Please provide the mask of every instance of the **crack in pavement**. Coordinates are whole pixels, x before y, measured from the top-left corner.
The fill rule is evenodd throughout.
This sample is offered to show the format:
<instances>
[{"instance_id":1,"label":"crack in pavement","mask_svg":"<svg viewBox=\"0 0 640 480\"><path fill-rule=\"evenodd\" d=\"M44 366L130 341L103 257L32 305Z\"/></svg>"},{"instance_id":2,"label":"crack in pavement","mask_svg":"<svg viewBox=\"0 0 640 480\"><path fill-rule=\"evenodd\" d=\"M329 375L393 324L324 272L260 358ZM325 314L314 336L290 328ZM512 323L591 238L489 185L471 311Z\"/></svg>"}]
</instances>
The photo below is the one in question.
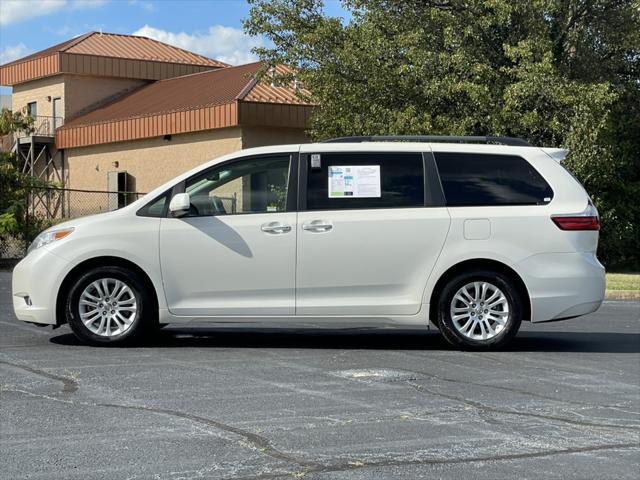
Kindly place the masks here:
<instances>
[{"instance_id":1,"label":"crack in pavement","mask_svg":"<svg viewBox=\"0 0 640 480\"><path fill-rule=\"evenodd\" d=\"M283 452L275 448L268 439L257 434L253 433L241 428L232 426L216 420L177 410L146 406L142 405L132 405L109 403L102 403L73 400L64 400L47 395L39 394L16 388L0 387L0 391L6 391L25 394L31 396L72 405L95 407L111 408L147 412L179 418L205 425L214 427L227 432L232 433L245 439L254 450L267 455L273 458L306 467L311 467L315 468L321 465L321 464Z\"/></svg>"},{"instance_id":2,"label":"crack in pavement","mask_svg":"<svg viewBox=\"0 0 640 480\"><path fill-rule=\"evenodd\" d=\"M552 449L535 452L487 456L452 458L434 458L412 459L384 458L379 460L367 461L352 460L330 464L326 464L316 469L308 469L301 472L271 473L239 477L225 477L230 480L266 480L296 476L301 477L309 474L322 473L331 473L369 468L418 465L450 465L474 463L507 461L536 458L541 458L558 455L585 453L608 450L616 450L634 448L638 448L638 443L620 443L616 444L607 444L561 449Z\"/></svg>"},{"instance_id":3,"label":"crack in pavement","mask_svg":"<svg viewBox=\"0 0 640 480\"><path fill-rule=\"evenodd\" d=\"M379 467L417 465L441 465L512 460L544 457L553 455L579 453L603 450L631 448L640 446L637 442L599 445L564 449L552 449L536 452L489 456L454 458L409 459L395 458L385 458L377 460L349 460L325 463L301 458L292 454L283 452L275 448L267 438L237 427L232 426L219 421L172 409L134 405L86 402L61 399L17 389L2 388L1 391L12 391L63 403L94 407L113 408L146 412L175 417L210 426L243 437L256 450L273 458L303 467L301 474L324 473ZM538 417L554 420L565 421L583 426L622 429L629 428L618 425L607 425L573 421L559 417L498 410L480 403L455 396L431 391L418 384L406 383L422 393L426 393L462 402L472 407L495 413L503 413ZM265 480L297 475L296 471L284 473L264 474L247 477L229 477L246 480Z\"/></svg>"},{"instance_id":4,"label":"crack in pavement","mask_svg":"<svg viewBox=\"0 0 640 480\"><path fill-rule=\"evenodd\" d=\"M318 467L320 464L316 462L300 458L276 449L269 440L264 437L246 430L211 419L188 413L176 410L153 407L102 403L98 403L94 406L124 409L151 412L180 418L210 426L235 434L242 437L246 440L258 451L274 458L303 466Z\"/></svg>"},{"instance_id":5,"label":"crack in pavement","mask_svg":"<svg viewBox=\"0 0 640 480\"><path fill-rule=\"evenodd\" d=\"M626 430L640 431L640 426L630 425L609 424L581 421L558 416L513 410L500 409L457 395L434 391L412 381L406 381L405 383L419 392L456 401L486 413L505 414L510 415L530 417L561 422L584 427L589 427L609 429Z\"/></svg>"},{"instance_id":6,"label":"crack in pavement","mask_svg":"<svg viewBox=\"0 0 640 480\"><path fill-rule=\"evenodd\" d=\"M478 382L468 381L445 377L440 376L426 372L418 371L413 371L416 373L429 378L446 382L464 385L471 385L490 389L499 390L517 393L535 398L563 403L570 405L593 406L599 406L589 403L572 400L571 401L537 393L528 391L528 390L498 385L494 385Z\"/></svg>"},{"instance_id":7,"label":"crack in pavement","mask_svg":"<svg viewBox=\"0 0 640 480\"><path fill-rule=\"evenodd\" d=\"M298 465L303 468L300 472L269 473L238 477L226 477L235 480L264 480L306 475L317 473L331 473L369 468L418 465L449 465L488 462L510 461L522 459L539 458L557 455L596 452L595 451L626 449L639 447L638 442L611 444L604 444L562 449L549 449L541 451L499 455L451 458L424 458L420 459L392 458L385 458L369 460L361 460L351 459L338 462L323 463L299 458L275 449L267 439L256 434L213 420L195 415L169 409L142 406L101 403L79 402L71 400L64 400L17 389L2 388L1 391L12 391L63 403L124 409L149 412L182 418L221 429L243 437L249 441L257 450L274 458Z\"/></svg>"},{"instance_id":8,"label":"crack in pavement","mask_svg":"<svg viewBox=\"0 0 640 480\"><path fill-rule=\"evenodd\" d=\"M71 400L63 403L79 404L87 406L94 406L110 408L116 408L150 412L184 419L209 426L241 436L258 451L277 459L298 464L302 466L316 466L316 463L284 453L272 446L268 439L243 429L229 425L219 421L176 410L144 406L76 401ZM80 383L71 378L53 374L43 370L21 364L0 360L0 364L19 369L53 380L62 382L63 386L61 394L70 395L77 391ZM28 394L51 400L60 400L50 396L36 394L24 390L5 388L1 391L11 391Z\"/></svg>"},{"instance_id":9,"label":"crack in pavement","mask_svg":"<svg viewBox=\"0 0 640 480\"><path fill-rule=\"evenodd\" d=\"M480 410L485 413L493 413L525 416L562 422L586 427L609 428L617 429L640 430L640 426L632 425L627 426L615 424L607 424L575 420L564 417L511 410L496 409L488 405L473 401L461 396L446 394L430 390L419 384L414 383L410 380L405 380L401 383L405 383L420 391L421 390L432 395L457 401ZM491 389L511 391L525 395L572 405L592 406L597 407L598 405L576 402L571 402L530 392L526 390L515 389L507 387L486 384L442 377L427 372L416 370L411 370L407 373L412 373L427 378L465 385L472 385L484 387ZM311 371L316 372L321 370L313 367L305 367L298 365L289 367L304 371ZM483 418L488 423L497 423L491 421L491 419ZM637 414L634 412L621 411L628 413ZM355 379L344 379L351 382ZM273 362L272 363L280 364L283 362Z\"/></svg>"},{"instance_id":10,"label":"crack in pavement","mask_svg":"<svg viewBox=\"0 0 640 480\"><path fill-rule=\"evenodd\" d=\"M468 381L453 378L441 376L427 372L416 370L411 370L411 372L429 378L462 385L470 385L482 387L490 389L506 391L517 393L535 398L539 398L544 400L548 400L569 405L576 405L594 407L607 407L610 405L601 405L573 400L568 400L529 391L525 389L490 384L478 382ZM466 354L476 356L483 359L489 358L493 361L507 365L511 365L506 363L485 355L481 356L472 352L463 352ZM445 360L436 359L434 360L444 364L450 363ZM626 411L624 413L637 414L636 412ZM404 352L393 352L398 353L407 356ZM620 408L617 404L610 406ZM572 373L568 371L566 373Z\"/></svg>"},{"instance_id":11,"label":"crack in pavement","mask_svg":"<svg viewBox=\"0 0 640 480\"><path fill-rule=\"evenodd\" d=\"M535 398L563 403L567 405L576 405L592 407L597 407L614 408L624 413L639 415L640 413L624 410L618 405L595 405L590 403L575 401L570 401L540 394L535 393L527 390L515 388L461 380L446 377L442 377L431 373L418 370L402 370L409 373L437 380L464 385L472 385L497 390L508 391L525 395ZM327 373L324 370L313 367L298 365L292 365L287 362L277 361L269 361L271 363L304 372ZM355 380L350 378L344 378L349 381ZM404 354L402 352L393 352ZM444 362L442 359L438 361Z\"/></svg>"},{"instance_id":12,"label":"crack in pavement","mask_svg":"<svg viewBox=\"0 0 640 480\"><path fill-rule=\"evenodd\" d=\"M638 447L638 442L599 445L564 449L551 449L535 452L488 456L453 458L427 458L409 459L396 457L366 460L354 459L324 462L306 459L291 453L284 452L274 447L269 439L244 429L202 416L167 408L111 403L100 403L58 398L18 389L2 388L1 391L12 391L63 403L76 405L119 409L146 412L178 418L205 425L243 437L252 449L278 460L301 467L301 472L271 473L259 474L255 476L233 478L263 480L279 478L295 475L304 475L316 473L327 473L367 468L414 465L449 465L467 463L498 461L507 461L520 459L546 457L546 456ZM500 409L457 395L432 390L410 380L402 382L419 392L452 400L476 409L482 413L523 416L567 423L583 427L638 431L640 427L580 421L551 415ZM22 364L0 360L0 364L19 369L57 381L62 382L63 388L61 393L69 395L77 391L80 385L76 380ZM429 378L457 383L466 383L458 380L443 378L423 372L414 372ZM492 389L491 385L482 385Z\"/></svg>"},{"instance_id":13,"label":"crack in pavement","mask_svg":"<svg viewBox=\"0 0 640 480\"><path fill-rule=\"evenodd\" d=\"M367 460L352 459L325 463L301 458L295 455L283 452L275 448L267 438L237 427L232 426L216 420L176 410L157 407L108 403L85 402L68 399L62 399L18 389L2 388L1 391L12 391L49 400L75 405L120 409L147 412L179 418L213 427L242 437L256 450L273 458L302 467L301 472L268 473L245 477L228 477L230 478L248 480L263 480L318 473L327 473L367 468L418 465L449 465L480 462L503 461L542 457L563 454L583 453L604 450L638 448L638 442L599 445L564 449L551 449L540 451L501 455L452 458L424 458L420 459L386 458ZM457 396L432 391L412 382L405 382L410 386L420 392L438 396L461 402L472 407L494 413L503 413L530 416L588 426L607 428L636 430L636 428L617 425L595 424L588 422L580 422L558 417L498 410L486 405ZM20 368L33 373L42 374L46 377L62 381L71 380L24 366L2 361L1 363ZM78 382L73 382L76 389Z\"/></svg>"},{"instance_id":14,"label":"crack in pavement","mask_svg":"<svg viewBox=\"0 0 640 480\"><path fill-rule=\"evenodd\" d=\"M79 387L79 383L75 379L50 373L44 370L22 364L15 363L3 360L0 360L0 364L19 369L56 381L60 381L63 385L62 394L69 395L77 391Z\"/></svg>"}]
</instances>

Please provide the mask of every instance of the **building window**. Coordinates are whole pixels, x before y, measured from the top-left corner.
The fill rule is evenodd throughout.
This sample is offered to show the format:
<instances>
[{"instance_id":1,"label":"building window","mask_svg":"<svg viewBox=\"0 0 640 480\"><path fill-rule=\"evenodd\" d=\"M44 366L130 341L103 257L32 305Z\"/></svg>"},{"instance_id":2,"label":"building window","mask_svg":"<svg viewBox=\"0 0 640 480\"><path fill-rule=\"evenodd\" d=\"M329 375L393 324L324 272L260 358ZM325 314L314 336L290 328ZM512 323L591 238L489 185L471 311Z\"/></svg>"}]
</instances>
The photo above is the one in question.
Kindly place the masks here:
<instances>
[{"instance_id":1,"label":"building window","mask_svg":"<svg viewBox=\"0 0 640 480\"><path fill-rule=\"evenodd\" d=\"M28 115L33 118L35 118L37 115L37 102L29 102L27 105L27 115Z\"/></svg>"},{"instance_id":2,"label":"building window","mask_svg":"<svg viewBox=\"0 0 640 480\"><path fill-rule=\"evenodd\" d=\"M307 210L361 209L384 208L402 208L423 207L425 203L424 171L422 154L418 153L325 153L309 155L307 159Z\"/></svg>"},{"instance_id":3,"label":"building window","mask_svg":"<svg viewBox=\"0 0 640 480\"><path fill-rule=\"evenodd\" d=\"M290 161L290 155L245 159L235 162L215 167L187 181L185 187L185 191L190 194L192 207L189 216L205 216L256 213L279 212L287 211L287 195Z\"/></svg>"},{"instance_id":4,"label":"building window","mask_svg":"<svg viewBox=\"0 0 640 480\"><path fill-rule=\"evenodd\" d=\"M524 159L518 156L465 153L450 153L435 153L435 157L446 200L447 206L481 206L504 205L537 205L549 203L554 195L552 189L539 173Z\"/></svg>"}]
</instances>

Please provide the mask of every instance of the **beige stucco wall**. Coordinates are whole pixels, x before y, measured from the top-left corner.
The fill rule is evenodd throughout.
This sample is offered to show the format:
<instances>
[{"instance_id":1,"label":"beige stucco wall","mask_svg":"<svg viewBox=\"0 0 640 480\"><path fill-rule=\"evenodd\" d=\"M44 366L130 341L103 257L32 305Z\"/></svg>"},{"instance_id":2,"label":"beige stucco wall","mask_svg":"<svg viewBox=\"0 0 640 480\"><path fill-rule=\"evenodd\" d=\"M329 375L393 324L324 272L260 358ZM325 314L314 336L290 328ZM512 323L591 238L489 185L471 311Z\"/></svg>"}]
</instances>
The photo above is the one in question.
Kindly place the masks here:
<instances>
[{"instance_id":1,"label":"beige stucco wall","mask_svg":"<svg viewBox=\"0 0 640 480\"><path fill-rule=\"evenodd\" d=\"M135 178L135 189L140 192L147 192L178 175L213 158L245 148L274 144L299 143L308 141L303 132L295 129L235 127L188 134L173 135L171 141L165 141L162 137L125 142L112 143L64 150L68 172L68 188L95 190L106 190L108 185L107 173L111 171L126 171ZM117 168L113 165L116 160L119 164Z\"/></svg>"},{"instance_id":2,"label":"beige stucco wall","mask_svg":"<svg viewBox=\"0 0 640 480\"><path fill-rule=\"evenodd\" d=\"M107 99L143 85L148 82L140 80L69 75L57 75L20 84L14 86L12 96L12 107L13 111L23 110L29 102L37 102L37 116L53 116L53 102L46 97L60 97L62 109L57 115L69 119L85 109Z\"/></svg>"},{"instance_id":3,"label":"beige stucco wall","mask_svg":"<svg viewBox=\"0 0 640 480\"><path fill-rule=\"evenodd\" d=\"M65 117L68 119L91 110L106 100L109 100L133 89L138 88L148 83L142 80L115 78L96 77L75 75L65 75L64 79L65 87Z\"/></svg>"},{"instance_id":4,"label":"beige stucco wall","mask_svg":"<svg viewBox=\"0 0 640 480\"><path fill-rule=\"evenodd\" d=\"M49 101L46 96L51 96L51 98L58 97L62 98L62 107L64 111L65 94L64 93L64 75L55 76L44 78L21 84L15 85L12 92L12 111L20 111L26 107L29 102L37 102L37 116L53 116L53 101Z\"/></svg>"},{"instance_id":5,"label":"beige stucco wall","mask_svg":"<svg viewBox=\"0 0 640 480\"><path fill-rule=\"evenodd\" d=\"M173 136L171 141L165 141L162 137L126 142L112 143L65 150L66 164L68 168L69 188L95 190L106 190L108 185L108 171L126 171L135 178L135 190L139 192L147 192L178 175L211 159L241 149L242 144L240 127L231 128ZM119 164L117 169L113 164L116 160Z\"/></svg>"},{"instance_id":6,"label":"beige stucco wall","mask_svg":"<svg viewBox=\"0 0 640 480\"><path fill-rule=\"evenodd\" d=\"M310 141L304 130L290 128L268 127L242 127L242 148L248 148L271 145L309 143Z\"/></svg>"}]
</instances>

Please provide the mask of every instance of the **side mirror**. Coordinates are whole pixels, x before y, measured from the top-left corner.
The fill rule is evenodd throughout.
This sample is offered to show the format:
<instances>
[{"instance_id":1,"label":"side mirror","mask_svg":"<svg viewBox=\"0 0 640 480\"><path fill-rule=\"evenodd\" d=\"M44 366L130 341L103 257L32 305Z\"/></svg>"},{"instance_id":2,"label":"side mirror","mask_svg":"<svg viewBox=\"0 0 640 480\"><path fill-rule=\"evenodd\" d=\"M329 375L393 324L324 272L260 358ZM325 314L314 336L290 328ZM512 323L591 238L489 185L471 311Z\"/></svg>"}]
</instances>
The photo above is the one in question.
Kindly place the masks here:
<instances>
[{"instance_id":1,"label":"side mirror","mask_svg":"<svg viewBox=\"0 0 640 480\"><path fill-rule=\"evenodd\" d=\"M191 205L189 193L179 193L172 198L169 206L169 210L174 217L180 217L186 214L189 210Z\"/></svg>"}]
</instances>

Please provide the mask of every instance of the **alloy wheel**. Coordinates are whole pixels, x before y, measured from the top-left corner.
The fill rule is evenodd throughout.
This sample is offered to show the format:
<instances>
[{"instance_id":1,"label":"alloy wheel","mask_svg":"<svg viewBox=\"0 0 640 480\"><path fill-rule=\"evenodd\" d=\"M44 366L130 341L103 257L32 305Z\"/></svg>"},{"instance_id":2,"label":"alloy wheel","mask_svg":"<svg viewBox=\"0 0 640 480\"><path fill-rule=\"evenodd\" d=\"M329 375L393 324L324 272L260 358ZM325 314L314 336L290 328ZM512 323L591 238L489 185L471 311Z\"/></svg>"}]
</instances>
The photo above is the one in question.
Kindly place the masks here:
<instances>
[{"instance_id":1,"label":"alloy wheel","mask_svg":"<svg viewBox=\"0 0 640 480\"><path fill-rule=\"evenodd\" d=\"M122 334L128 330L135 321L137 314L137 299L131 288L123 281L112 278L103 278L94 281L85 288L80 296L79 303L79 314L84 325L93 333L100 336L111 337Z\"/></svg>"},{"instance_id":2,"label":"alloy wheel","mask_svg":"<svg viewBox=\"0 0 640 480\"><path fill-rule=\"evenodd\" d=\"M450 307L450 313L453 325L458 332L465 337L472 340L488 340L497 336L505 329L509 320L509 301L503 292L496 286L489 282L483 281L476 281L467 284L460 288L453 297Z\"/></svg>"}]
</instances>

